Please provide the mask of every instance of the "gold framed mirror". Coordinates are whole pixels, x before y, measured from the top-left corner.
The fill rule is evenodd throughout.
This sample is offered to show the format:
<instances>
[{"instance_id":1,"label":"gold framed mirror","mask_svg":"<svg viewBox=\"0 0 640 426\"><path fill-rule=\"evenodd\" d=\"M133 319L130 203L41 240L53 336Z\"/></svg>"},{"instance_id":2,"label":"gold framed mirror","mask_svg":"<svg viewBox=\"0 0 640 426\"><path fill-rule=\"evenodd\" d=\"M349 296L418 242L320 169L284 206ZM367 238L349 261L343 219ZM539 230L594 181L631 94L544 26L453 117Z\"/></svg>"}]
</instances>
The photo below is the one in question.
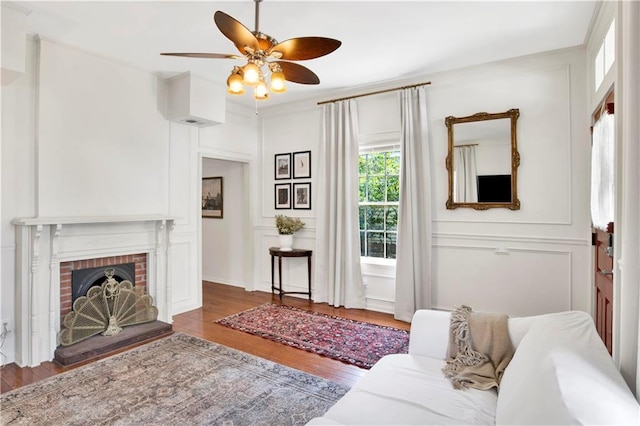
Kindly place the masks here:
<instances>
[{"instance_id":1,"label":"gold framed mirror","mask_svg":"<svg viewBox=\"0 0 640 426\"><path fill-rule=\"evenodd\" d=\"M507 208L511 210L520 210L520 202L517 196L517 172L520 162L520 158L517 148L517 120L519 116L519 109L511 109L505 112L497 113L481 112L470 116L462 117L449 116L444 119L448 130L448 154L446 160L446 166L448 173L448 199L446 203L446 209L455 209L463 207L484 210L492 208Z\"/></svg>"}]
</instances>

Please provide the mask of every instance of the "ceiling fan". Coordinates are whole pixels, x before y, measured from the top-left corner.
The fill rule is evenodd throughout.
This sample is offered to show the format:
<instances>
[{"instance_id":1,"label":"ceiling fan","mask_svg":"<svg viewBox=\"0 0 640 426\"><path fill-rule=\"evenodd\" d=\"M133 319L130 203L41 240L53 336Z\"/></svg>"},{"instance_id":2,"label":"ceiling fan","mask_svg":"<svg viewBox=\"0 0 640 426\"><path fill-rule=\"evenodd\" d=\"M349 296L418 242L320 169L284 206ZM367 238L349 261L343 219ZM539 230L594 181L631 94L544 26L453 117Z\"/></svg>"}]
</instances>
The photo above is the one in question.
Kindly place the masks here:
<instances>
[{"instance_id":1,"label":"ceiling fan","mask_svg":"<svg viewBox=\"0 0 640 426\"><path fill-rule=\"evenodd\" d=\"M285 80L296 83L314 85L320 82L319 77L309 69L292 61L309 60L329 54L339 48L342 43L338 40L322 37L301 37L289 39L279 43L273 37L259 31L259 7L261 0L255 0L255 30L251 31L237 20L221 11L216 11L214 15L214 21L219 30L231 41L242 55L213 53L161 53L161 55L197 58L230 59L247 59L247 65L234 67L227 81L228 92L232 94L241 94L245 93L244 85L255 87L254 95L255 99L267 99L270 91L277 93L286 91ZM270 72L270 89L267 88L265 77L262 70L265 66Z\"/></svg>"}]
</instances>

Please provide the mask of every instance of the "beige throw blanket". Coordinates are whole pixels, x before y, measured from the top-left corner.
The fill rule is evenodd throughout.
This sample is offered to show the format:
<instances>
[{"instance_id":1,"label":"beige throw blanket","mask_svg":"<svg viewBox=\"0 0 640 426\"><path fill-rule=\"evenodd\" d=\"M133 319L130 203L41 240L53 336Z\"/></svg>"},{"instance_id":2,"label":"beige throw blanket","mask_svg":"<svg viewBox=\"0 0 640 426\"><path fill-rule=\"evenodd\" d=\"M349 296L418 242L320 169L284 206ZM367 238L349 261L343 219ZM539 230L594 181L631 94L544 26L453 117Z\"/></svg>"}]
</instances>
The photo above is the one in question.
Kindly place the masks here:
<instances>
[{"instance_id":1,"label":"beige throw blanket","mask_svg":"<svg viewBox=\"0 0 640 426\"><path fill-rule=\"evenodd\" d=\"M514 350L508 334L507 315L478 313L472 312L472 309L466 306L459 306L451 314L450 333L447 364L442 370L445 376L451 380L454 388L459 389L474 388L484 390L494 387L498 388L505 369L513 356Z\"/></svg>"}]
</instances>

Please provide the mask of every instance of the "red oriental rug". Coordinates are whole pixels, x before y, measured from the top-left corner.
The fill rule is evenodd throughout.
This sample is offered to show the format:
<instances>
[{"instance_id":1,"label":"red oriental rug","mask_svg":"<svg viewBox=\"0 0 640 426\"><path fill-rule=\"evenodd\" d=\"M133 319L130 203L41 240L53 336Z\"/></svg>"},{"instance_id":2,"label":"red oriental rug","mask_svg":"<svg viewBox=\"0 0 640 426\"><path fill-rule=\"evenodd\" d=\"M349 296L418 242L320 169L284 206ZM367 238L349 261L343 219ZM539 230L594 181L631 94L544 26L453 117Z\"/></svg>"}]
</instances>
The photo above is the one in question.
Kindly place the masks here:
<instances>
[{"instance_id":1,"label":"red oriental rug","mask_svg":"<svg viewBox=\"0 0 640 426\"><path fill-rule=\"evenodd\" d=\"M268 303L227 317L214 322L234 329L259 336L281 343L368 369L372 367L379 359L388 354L408 352L409 332L401 329L352 320L282 305Z\"/></svg>"}]
</instances>

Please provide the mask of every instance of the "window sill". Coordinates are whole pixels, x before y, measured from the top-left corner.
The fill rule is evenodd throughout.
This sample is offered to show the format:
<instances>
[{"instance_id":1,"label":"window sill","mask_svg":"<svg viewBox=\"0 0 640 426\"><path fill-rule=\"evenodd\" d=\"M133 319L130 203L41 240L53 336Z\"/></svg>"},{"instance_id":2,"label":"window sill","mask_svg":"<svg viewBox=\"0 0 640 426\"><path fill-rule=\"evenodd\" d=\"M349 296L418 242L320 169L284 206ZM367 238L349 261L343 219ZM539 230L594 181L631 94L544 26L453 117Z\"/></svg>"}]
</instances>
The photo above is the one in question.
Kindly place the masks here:
<instances>
[{"instance_id":1,"label":"window sill","mask_svg":"<svg viewBox=\"0 0 640 426\"><path fill-rule=\"evenodd\" d=\"M374 258L376 257L362 257L361 255L361 264L372 265L388 266L392 266L395 267L396 263L396 259Z\"/></svg>"}]
</instances>

